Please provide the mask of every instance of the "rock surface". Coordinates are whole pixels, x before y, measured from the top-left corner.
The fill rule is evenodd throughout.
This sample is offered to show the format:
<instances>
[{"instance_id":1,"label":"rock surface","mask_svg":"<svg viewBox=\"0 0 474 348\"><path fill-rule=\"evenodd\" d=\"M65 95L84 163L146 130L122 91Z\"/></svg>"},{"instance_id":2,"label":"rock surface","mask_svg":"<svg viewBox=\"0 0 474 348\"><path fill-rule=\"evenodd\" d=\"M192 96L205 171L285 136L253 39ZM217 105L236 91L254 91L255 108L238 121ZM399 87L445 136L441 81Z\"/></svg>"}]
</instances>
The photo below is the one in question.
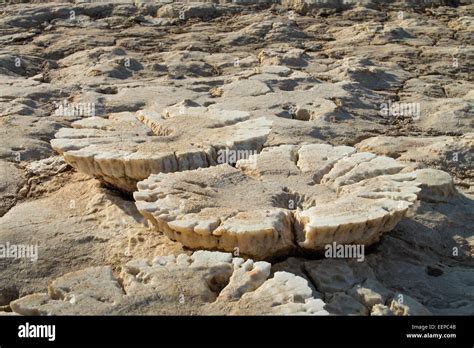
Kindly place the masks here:
<instances>
[{"instance_id":1,"label":"rock surface","mask_svg":"<svg viewBox=\"0 0 474 348\"><path fill-rule=\"evenodd\" d=\"M92 1L88 3L72 2L9 3L0 10L0 246L38 246L38 259L0 257L0 315L13 315L14 299L26 313L62 313L265 314L452 315L473 315L474 196L473 185L473 5L471 0L393 1L290 0L272 4L256 0L212 3L131 1L125 4ZM258 242L247 246L258 254L281 255L271 264L243 260L234 268L230 256L212 256L213 260L193 269L188 258L177 254L193 254L148 224L130 199L138 183L153 173L179 186L168 195L186 201L183 206L170 199L163 204L182 211L204 204L211 219L222 218L233 230L280 231L286 238L269 244L264 252ZM310 259L306 253L327 242L357 235L336 232L323 242L310 234L319 231L326 216L349 232L353 209L366 212L369 202L382 202L382 186L390 188L388 201L405 201L404 183L393 179L417 177L408 183L419 187L418 200L406 208L395 227L383 220L359 231L369 231L366 250L345 243L333 246L354 247L356 254L338 256L321 250ZM337 161L319 148L323 142L343 150L353 146L358 151ZM224 173L228 181L208 176L190 178L190 173ZM170 265L161 268L149 261L159 256L169 258ZM181 217L171 223L174 229L191 229ZM231 213L240 210L254 219L232 220ZM210 268L219 274L213 286L205 280ZM336 211L342 197L353 197L353 202ZM123 292L122 278L129 280L131 297ZM382 168L391 171L363 180L372 169L375 174ZM202 248L218 248L210 237ZM361 171L347 175L357 162ZM247 160L258 152L258 164ZM213 223L197 228L204 234ZM196 282L196 289L189 288L188 278ZM206 196L214 206L200 202ZM326 206L313 197L325 197ZM161 297L152 295L156 285ZM179 303L181 291L189 291ZM373 167L362 166L373 159ZM163 197L152 197L149 205ZM273 212L260 218L263 210ZM215 186L198 186L213 181ZM294 197L295 206L286 205ZM382 234L382 226L392 230ZM185 215L202 213L188 210Z\"/></svg>"},{"instance_id":2,"label":"rock surface","mask_svg":"<svg viewBox=\"0 0 474 348\"><path fill-rule=\"evenodd\" d=\"M136 181L143 180L153 173L183 171L209 166L217 163L220 151L260 151L271 129L271 122L263 118L248 120L248 113L228 110L209 110L200 106L187 107L183 104L164 110L162 115L152 111L140 111L136 117L128 112L110 115L108 119L98 117L86 118L72 123L73 128L63 128L56 134L56 138L51 143L53 148L64 156L65 160L72 166L82 172L95 177L113 186L128 192L133 192L136 188Z\"/></svg>"},{"instance_id":3,"label":"rock surface","mask_svg":"<svg viewBox=\"0 0 474 348\"><path fill-rule=\"evenodd\" d=\"M311 251L321 251L330 243L369 245L377 241L382 233L392 230L402 218L408 208L417 198L418 186L412 173L399 173L404 167L393 159L356 151L354 147L321 144L299 146L286 145L265 148L262 153L237 162L236 169L226 164L210 168L176 173L153 175L138 184L138 192L134 193L137 208L161 232L191 248L217 249L227 251L238 250L240 254L259 259L266 259L287 254L299 248Z\"/></svg>"},{"instance_id":4,"label":"rock surface","mask_svg":"<svg viewBox=\"0 0 474 348\"><path fill-rule=\"evenodd\" d=\"M215 252L198 251L189 256L185 254L155 258L152 262L143 259L133 260L124 265L119 275L115 276L109 266L93 267L80 271L69 273L52 281L48 288L48 293L37 293L26 296L11 303L12 312L24 315L79 315L162 314L186 315L209 314L256 314L328 315L324 302L313 297L313 292L306 280L288 272L277 272L270 277L270 264L265 262L254 262L249 259L233 258L231 254Z\"/></svg>"},{"instance_id":5,"label":"rock surface","mask_svg":"<svg viewBox=\"0 0 474 348\"><path fill-rule=\"evenodd\" d=\"M414 168L437 168L451 173L465 190L472 193L472 179L474 175L472 166L474 150L474 140L472 132L459 137L442 136L438 137L389 137L385 136L369 138L355 145L360 151L370 151L382 155L394 157L410 166Z\"/></svg>"}]
</instances>

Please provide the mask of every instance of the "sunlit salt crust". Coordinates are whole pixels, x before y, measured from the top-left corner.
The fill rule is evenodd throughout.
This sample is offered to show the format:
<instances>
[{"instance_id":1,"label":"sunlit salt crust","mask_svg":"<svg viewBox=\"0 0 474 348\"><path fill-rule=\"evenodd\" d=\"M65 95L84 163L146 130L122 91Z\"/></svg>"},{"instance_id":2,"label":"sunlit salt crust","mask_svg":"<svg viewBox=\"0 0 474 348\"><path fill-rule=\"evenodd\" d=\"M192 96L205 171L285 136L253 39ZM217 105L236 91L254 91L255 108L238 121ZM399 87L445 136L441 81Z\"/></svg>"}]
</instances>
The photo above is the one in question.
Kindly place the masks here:
<instances>
[{"instance_id":1,"label":"sunlit salt crust","mask_svg":"<svg viewBox=\"0 0 474 348\"><path fill-rule=\"evenodd\" d=\"M404 165L391 158L364 152L356 152L355 148L347 146L333 146L326 144L311 144L301 146L285 145L265 149L259 154L238 162L235 168L227 164L184 172L155 174L138 183L138 192L134 193L137 208L160 232L190 248L232 251L258 259L268 259L297 251L320 252L329 243L370 245L379 240L382 233L392 230L403 217L420 190L415 173L406 170Z\"/></svg>"},{"instance_id":2,"label":"sunlit salt crust","mask_svg":"<svg viewBox=\"0 0 474 348\"><path fill-rule=\"evenodd\" d=\"M232 156L221 156L222 151L255 153L260 151L271 129L272 122L263 117L251 119L248 112L233 110L210 109L203 107L189 106L186 101L178 105L168 108L159 113L153 110L142 110L135 114L127 112L112 114L107 118L95 117L86 118L73 123L71 128L60 129L51 142L53 148L65 157L66 162L81 172L95 177L112 186L128 192L136 191L136 183L154 173L184 171L218 164L219 158L232 159Z\"/></svg>"}]
</instances>

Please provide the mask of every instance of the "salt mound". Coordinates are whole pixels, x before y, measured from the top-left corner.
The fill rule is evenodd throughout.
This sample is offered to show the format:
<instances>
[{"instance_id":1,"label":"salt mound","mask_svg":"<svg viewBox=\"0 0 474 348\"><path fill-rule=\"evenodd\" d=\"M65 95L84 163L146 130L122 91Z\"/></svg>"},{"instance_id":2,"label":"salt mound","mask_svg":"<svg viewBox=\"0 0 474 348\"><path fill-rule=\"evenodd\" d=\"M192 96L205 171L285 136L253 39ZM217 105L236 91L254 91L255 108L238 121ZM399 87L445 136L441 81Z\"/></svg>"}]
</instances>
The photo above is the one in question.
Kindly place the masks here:
<instances>
[{"instance_id":1,"label":"salt mound","mask_svg":"<svg viewBox=\"0 0 474 348\"><path fill-rule=\"evenodd\" d=\"M258 259L268 259L301 249L312 252L320 252L329 243L360 244L369 245L377 241L382 233L392 230L403 217L409 206L416 200L419 189L415 174L411 172L400 173L405 167L392 158L357 151L352 147L321 144L299 146L285 145L264 149L261 153L237 162L236 168L227 164L196 170L166 174L160 173L138 183L138 192L134 193L137 208L158 230L187 247L233 251Z\"/></svg>"},{"instance_id":2,"label":"salt mound","mask_svg":"<svg viewBox=\"0 0 474 348\"><path fill-rule=\"evenodd\" d=\"M127 112L112 114L106 119L98 117L86 118L72 123L73 128L61 128L51 143L53 148L60 153L71 166L84 173L95 177L119 189L130 192L135 191L137 182L146 178L152 173L183 171L217 164L220 152L260 151L271 129L271 122L264 118L249 119L249 113L233 110L210 109L185 101L159 113L153 110L144 110L134 114Z\"/></svg>"}]
</instances>

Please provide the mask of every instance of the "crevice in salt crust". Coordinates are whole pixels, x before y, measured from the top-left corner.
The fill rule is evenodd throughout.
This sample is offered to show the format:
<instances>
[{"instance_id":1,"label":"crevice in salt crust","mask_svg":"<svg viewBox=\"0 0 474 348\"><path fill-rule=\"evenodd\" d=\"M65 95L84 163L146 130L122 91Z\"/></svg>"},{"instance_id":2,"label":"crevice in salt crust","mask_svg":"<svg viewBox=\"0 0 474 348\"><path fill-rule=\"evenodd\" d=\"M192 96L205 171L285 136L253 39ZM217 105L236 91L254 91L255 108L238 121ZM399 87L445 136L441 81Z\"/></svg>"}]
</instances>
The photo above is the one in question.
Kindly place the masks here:
<instances>
[{"instance_id":1,"label":"crevice in salt crust","mask_svg":"<svg viewBox=\"0 0 474 348\"><path fill-rule=\"evenodd\" d=\"M377 241L383 233L392 230L415 200L420 189L415 174L393 159L364 152L359 154L353 147L322 144L301 145L287 145L265 148L259 154L237 162L236 167L221 165L189 171L154 175L138 183L138 192L133 193L138 210L155 225L156 229L189 248L232 251L257 259L272 259L298 252L321 253L326 245L330 243L371 245ZM299 156L295 163L295 152Z\"/></svg>"}]
</instances>

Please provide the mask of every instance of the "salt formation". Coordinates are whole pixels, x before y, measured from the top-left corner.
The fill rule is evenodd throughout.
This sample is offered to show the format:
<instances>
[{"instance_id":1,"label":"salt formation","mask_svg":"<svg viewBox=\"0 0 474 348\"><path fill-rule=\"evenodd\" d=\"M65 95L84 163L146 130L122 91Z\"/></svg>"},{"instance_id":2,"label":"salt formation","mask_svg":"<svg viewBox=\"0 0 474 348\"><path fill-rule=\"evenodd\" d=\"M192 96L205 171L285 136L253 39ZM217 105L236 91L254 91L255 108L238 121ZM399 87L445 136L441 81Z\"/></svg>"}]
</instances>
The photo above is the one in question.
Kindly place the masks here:
<instances>
[{"instance_id":1,"label":"salt formation","mask_svg":"<svg viewBox=\"0 0 474 348\"><path fill-rule=\"evenodd\" d=\"M419 190L415 173L402 171L404 166L392 158L357 151L353 147L322 144L312 144L300 146L284 145L277 147L266 148L259 154L238 162L235 168L227 164L191 171L152 175L147 179L138 183L138 192L133 193L138 210L161 231L171 238L188 247L234 251L258 259L267 259L289 253L297 249L313 252L322 251L327 243L358 244L369 245L377 241L382 233L392 230L402 218L408 208L417 198Z\"/></svg>"},{"instance_id":2,"label":"salt formation","mask_svg":"<svg viewBox=\"0 0 474 348\"><path fill-rule=\"evenodd\" d=\"M52 281L48 289L48 293L38 293L29 295L12 302L11 307L13 312L24 315L80 315L161 314L225 314L238 310L238 314L304 314L327 315L323 301L312 296L317 294L309 285L306 279L287 272L277 272L270 276L270 264L266 262L255 262L234 257L228 253L198 251L190 256L183 254L157 257L152 262L142 259L133 260L124 265L120 274L115 277L110 266L92 267L67 274Z\"/></svg>"},{"instance_id":3,"label":"salt formation","mask_svg":"<svg viewBox=\"0 0 474 348\"><path fill-rule=\"evenodd\" d=\"M240 111L213 109L197 106L185 101L179 105L166 109L160 114L152 110L144 110L134 114L127 112L111 114L108 118L92 117L73 122L72 127L60 129L51 143L53 148L64 156L66 162L81 172L95 177L117 188L130 192L135 190L137 181L143 180L153 173L183 171L217 164L219 151L260 151L271 128L271 122L263 118L250 119L249 113Z\"/></svg>"},{"instance_id":4,"label":"salt formation","mask_svg":"<svg viewBox=\"0 0 474 348\"><path fill-rule=\"evenodd\" d=\"M0 13L2 52L0 56L0 245L38 245L38 263L0 258L0 315L11 314L10 302L27 295L47 292L47 284L68 272L109 264L108 275L89 269L80 273L92 275L105 287L107 277L118 280L105 301L123 287L117 273L127 261L188 252L184 246L153 230L131 200L95 181L94 177L128 192L137 191L136 183L153 173L192 170L186 177L191 203L173 208L186 195L176 189L167 196L141 201L151 217L180 238L203 246L206 224L179 233L190 214L217 222L239 237L234 244L226 229L220 237L209 227L209 248L221 248L223 239L229 241L229 249L237 256L244 232L254 231L258 247L264 228L270 238L264 254L283 256L271 271L282 271L258 286L267 272L236 270L232 276L251 280L220 292L218 297L227 298L207 314L273 313L272 308L263 299L268 297L286 303L284 312L294 313L293 307L310 306L305 288L297 286L293 304L283 279L303 284L302 277L321 295L313 295L316 313L320 308L319 296L329 313L384 315L401 314L474 315L474 208L473 62L472 41L474 5L471 0L320 0L259 1L255 0L218 1L222 4L151 1L120 2L89 1L35 2L4 5ZM320 253L320 260L308 260L303 253L287 258L294 251L314 252L325 237L329 242L371 239L385 221L374 197L383 194L381 178L416 175L419 198L393 230L363 254L363 260ZM300 146L320 142L354 146L359 152L338 160L336 166L322 164L317 171ZM191 303L183 285L173 287L162 272L164 290L158 307L172 315ZM374 155L392 157L406 167L400 170L397 163L382 157L378 166L390 165L393 171L372 177L347 175L355 161L369 161ZM242 161L235 168L216 164L228 162L232 164L245 154L258 152L263 148L297 143L294 152L281 146L277 157L260 154L258 164ZM245 139L259 116L267 119L255 141ZM198 167L217 166L205 172L218 177L194 180ZM243 134L235 147L226 143L240 126ZM62 290L44 298L50 303L61 303ZM181 313L198 313L204 302L198 301ZM154 202L159 199L169 211L158 216ZM232 180L243 176L245 186L231 190ZM59 157L49 142L62 127L53 145L64 155ZM346 250L365 246L336 244ZM134 306L125 306L119 313L133 312ZM206 128L208 120L219 124L218 128ZM410 183L389 181L395 188ZM74 171L62 161L63 156L75 167ZM370 184L366 198L361 184ZM281 241L273 237L274 230L282 234ZM205 190L213 192L214 196L198 195ZM208 200L201 210L197 199ZM199 187L213 179L215 186ZM157 299L150 294L149 309ZM178 120L193 120L194 127ZM306 176L299 168L315 172ZM226 150L219 159L220 144ZM370 218L372 226L360 223ZM80 303L80 295L69 300ZM179 213L192 206L197 210ZM337 204L346 197L344 207Z\"/></svg>"}]
</instances>

